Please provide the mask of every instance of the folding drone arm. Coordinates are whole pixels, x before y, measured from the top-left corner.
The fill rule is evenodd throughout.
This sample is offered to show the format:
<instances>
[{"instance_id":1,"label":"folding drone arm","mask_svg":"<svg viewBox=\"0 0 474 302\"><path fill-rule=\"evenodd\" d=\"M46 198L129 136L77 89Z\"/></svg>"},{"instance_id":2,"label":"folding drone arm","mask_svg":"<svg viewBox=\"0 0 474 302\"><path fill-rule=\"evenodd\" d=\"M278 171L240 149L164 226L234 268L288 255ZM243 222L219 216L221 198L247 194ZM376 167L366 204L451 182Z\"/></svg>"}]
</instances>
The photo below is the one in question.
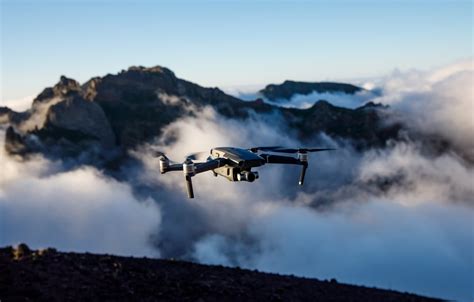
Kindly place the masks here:
<instances>
[{"instance_id":1,"label":"folding drone arm","mask_svg":"<svg viewBox=\"0 0 474 302\"><path fill-rule=\"evenodd\" d=\"M160 170L161 174L173 171L183 171L185 178L188 195L189 199L194 197L192 182L191 178L195 175L201 173L215 169L225 165L227 163L227 159L221 158L213 159L206 162L200 163L193 163L189 158L182 164L170 164L169 159L165 156L160 156Z\"/></svg>"},{"instance_id":2,"label":"folding drone arm","mask_svg":"<svg viewBox=\"0 0 474 302\"><path fill-rule=\"evenodd\" d=\"M184 171L186 166L190 167L186 174L190 174L191 176L221 167L227 164L227 159L221 158L214 159L203 163L198 163L186 162L182 164L170 164L168 158L160 159L160 170L161 174L174 171Z\"/></svg>"},{"instance_id":3,"label":"folding drone arm","mask_svg":"<svg viewBox=\"0 0 474 302\"><path fill-rule=\"evenodd\" d=\"M163 174L168 172L177 171L183 171L183 165L181 164L170 164L168 159L166 158L160 158L160 173Z\"/></svg>"},{"instance_id":4,"label":"folding drone arm","mask_svg":"<svg viewBox=\"0 0 474 302\"><path fill-rule=\"evenodd\" d=\"M227 164L227 159L221 158L216 158L218 159L213 159L203 163L196 163L195 165L195 169L194 174L197 174L216 169L217 168L221 167Z\"/></svg>"},{"instance_id":5,"label":"folding drone arm","mask_svg":"<svg viewBox=\"0 0 474 302\"><path fill-rule=\"evenodd\" d=\"M298 158L269 154L260 154L259 156L265 159L266 163L273 164L292 164L299 165L303 166L301 172L299 180L299 185L302 186L304 182L306 172L308 165L307 157L306 156Z\"/></svg>"},{"instance_id":6,"label":"folding drone arm","mask_svg":"<svg viewBox=\"0 0 474 302\"><path fill-rule=\"evenodd\" d=\"M298 159L293 157L276 155L270 154L260 154L259 156L265 159L266 163L277 164L290 164L303 165L303 162Z\"/></svg>"}]
</instances>

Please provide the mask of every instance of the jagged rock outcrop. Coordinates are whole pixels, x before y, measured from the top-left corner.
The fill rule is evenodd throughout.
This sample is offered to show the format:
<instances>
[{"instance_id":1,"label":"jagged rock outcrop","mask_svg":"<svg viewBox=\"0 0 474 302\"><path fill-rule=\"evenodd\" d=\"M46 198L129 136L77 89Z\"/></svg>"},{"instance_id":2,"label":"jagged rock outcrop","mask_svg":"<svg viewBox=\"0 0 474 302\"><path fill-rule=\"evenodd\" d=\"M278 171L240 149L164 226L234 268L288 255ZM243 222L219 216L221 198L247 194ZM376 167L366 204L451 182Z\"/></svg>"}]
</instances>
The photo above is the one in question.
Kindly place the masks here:
<instances>
[{"instance_id":1,"label":"jagged rock outcrop","mask_svg":"<svg viewBox=\"0 0 474 302\"><path fill-rule=\"evenodd\" d=\"M109 121L116 136L117 143L125 148L133 147L159 135L163 127L184 115L190 114L189 107L198 108L208 105L212 106L220 113L230 117L247 117L249 109L270 110L270 108L243 102L236 98L226 94L218 88L205 88L190 82L177 78L171 70L158 66L148 68L134 66L115 75L109 74L102 78L94 78L83 85L80 93L84 98L100 105ZM174 102L169 102L170 98L174 98Z\"/></svg>"},{"instance_id":2,"label":"jagged rock outcrop","mask_svg":"<svg viewBox=\"0 0 474 302\"><path fill-rule=\"evenodd\" d=\"M13 111L10 108L6 107L0 107L0 125L2 124L6 124L10 122L10 115Z\"/></svg>"},{"instance_id":3,"label":"jagged rock outcrop","mask_svg":"<svg viewBox=\"0 0 474 302\"><path fill-rule=\"evenodd\" d=\"M52 128L68 130L69 133L76 132L85 138L96 139L105 147L112 147L115 143L115 137L111 127L101 107L96 103L84 100L81 96L74 96L76 97L69 98L50 107L48 111L44 128Z\"/></svg>"},{"instance_id":4,"label":"jagged rock outcrop","mask_svg":"<svg viewBox=\"0 0 474 302\"><path fill-rule=\"evenodd\" d=\"M373 104L354 109L343 108L334 106L328 102L323 100L319 100L311 107L307 109L287 109L285 111L292 128L305 129L303 136L311 136L311 134L323 132L334 137L339 137L351 139L357 147L381 146L389 139L397 137L398 132L401 128L401 124L392 124L389 126L382 124L384 114L382 110L388 108Z\"/></svg>"},{"instance_id":5,"label":"jagged rock outcrop","mask_svg":"<svg viewBox=\"0 0 474 302\"><path fill-rule=\"evenodd\" d=\"M11 124L17 124L26 119L30 116L28 112L18 112L14 111L7 107L0 107L0 125Z\"/></svg>"},{"instance_id":6,"label":"jagged rock outcrop","mask_svg":"<svg viewBox=\"0 0 474 302\"><path fill-rule=\"evenodd\" d=\"M269 84L263 89L259 91L263 96L270 100L275 101L286 99L289 99L293 96L297 94L307 95L314 92L321 93L336 93L355 94L355 93L363 90L363 88L355 86L350 84L330 82L305 82L291 81L287 80L280 84Z\"/></svg>"},{"instance_id":7,"label":"jagged rock outcrop","mask_svg":"<svg viewBox=\"0 0 474 302\"><path fill-rule=\"evenodd\" d=\"M5 136L5 149L8 153L12 154L23 155L28 151L28 148L23 138L20 134L16 133L13 127L9 126L6 131Z\"/></svg>"},{"instance_id":8,"label":"jagged rock outcrop","mask_svg":"<svg viewBox=\"0 0 474 302\"><path fill-rule=\"evenodd\" d=\"M53 87L49 87L44 89L33 101L33 106L38 104L49 100L55 97L59 98L63 98L69 96L79 93L81 91L81 87L78 82L73 79L68 78L62 75L59 82Z\"/></svg>"}]
</instances>

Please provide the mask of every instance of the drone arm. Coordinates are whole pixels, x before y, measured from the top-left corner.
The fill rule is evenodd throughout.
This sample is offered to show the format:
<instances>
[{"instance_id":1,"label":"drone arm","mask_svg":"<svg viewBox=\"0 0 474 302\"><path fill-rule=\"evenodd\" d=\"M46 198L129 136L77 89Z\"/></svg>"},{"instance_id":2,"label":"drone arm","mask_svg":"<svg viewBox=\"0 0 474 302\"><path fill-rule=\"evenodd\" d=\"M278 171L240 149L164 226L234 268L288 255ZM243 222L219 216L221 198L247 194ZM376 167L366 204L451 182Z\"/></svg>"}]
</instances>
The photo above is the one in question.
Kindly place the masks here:
<instances>
[{"instance_id":1,"label":"drone arm","mask_svg":"<svg viewBox=\"0 0 474 302\"><path fill-rule=\"evenodd\" d=\"M196 174L201 173L215 169L223 166L227 163L226 159L222 158L218 158L202 163L196 163L195 166L195 172Z\"/></svg>"},{"instance_id":2,"label":"drone arm","mask_svg":"<svg viewBox=\"0 0 474 302\"><path fill-rule=\"evenodd\" d=\"M302 160L292 157L282 156L270 154L260 154L261 157L265 159L267 163L274 164L290 164L301 165L303 166L301 172L299 180L299 185L302 186L304 182L306 171L308 166L308 162L306 160Z\"/></svg>"},{"instance_id":3,"label":"drone arm","mask_svg":"<svg viewBox=\"0 0 474 302\"><path fill-rule=\"evenodd\" d=\"M193 164L190 160L189 164L185 162L181 167L185 174L186 187L189 198L194 198L194 195L192 181L192 177L197 174L200 173L215 169L224 165L227 162L223 159L214 159L216 160L211 160L203 163L199 163Z\"/></svg>"},{"instance_id":4,"label":"drone arm","mask_svg":"<svg viewBox=\"0 0 474 302\"><path fill-rule=\"evenodd\" d=\"M183 169L183 165L181 164L172 164L167 166L163 168L162 169L162 174L173 171L182 171Z\"/></svg>"},{"instance_id":5,"label":"drone arm","mask_svg":"<svg viewBox=\"0 0 474 302\"><path fill-rule=\"evenodd\" d=\"M269 154L260 154L259 156L265 159L266 163L275 164L286 164L305 165L299 159L292 157L284 156Z\"/></svg>"}]
</instances>

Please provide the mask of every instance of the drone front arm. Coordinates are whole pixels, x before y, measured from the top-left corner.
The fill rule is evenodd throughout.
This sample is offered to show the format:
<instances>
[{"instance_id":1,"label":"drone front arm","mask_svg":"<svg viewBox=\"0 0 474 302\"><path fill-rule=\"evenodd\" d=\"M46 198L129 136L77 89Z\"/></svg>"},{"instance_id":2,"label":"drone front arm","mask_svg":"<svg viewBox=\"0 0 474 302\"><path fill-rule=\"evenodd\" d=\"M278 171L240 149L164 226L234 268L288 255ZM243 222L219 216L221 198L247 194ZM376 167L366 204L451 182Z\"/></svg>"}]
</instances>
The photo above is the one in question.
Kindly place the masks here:
<instances>
[{"instance_id":1,"label":"drone front arm","mask_svg":"<svg viewBox=\"0 0 474 302\"><path fill-rule=\"evenodd\" d=\"M184 171L185 175L186 187L189 198L194 198L194 195L192 183L192 177L197 174L200 173L215 169L222 166L226 164L226 159L219 158L202 163L198 163L194 164L191 162L185 162L182 166L182 170Z\"/></svg>"},{"instance_id":2,"label":"drone front arm","mask_svg":"<svg viewBox=\"0 0 474 302\"><path fill-rule=\"evenodd\" d=\"M183 165L181 164L170 164L166 165L160 165L160 170L162 175L163 174L168 172L177 171L183 171Z\"/></svg>"},{"instance_id":3,"label":"drone front arm","mask_svg":"<svg viewBox=\"0 0 474 302\"><path fill-rule=\"evenodd\" d=\"M195 166L195 174L202 173L208 171L213 170L220 167L225 166L223 165L227 164L227 160L223 158L218 158L202 163L196 163Z\"/></svg>"}]
</instances>

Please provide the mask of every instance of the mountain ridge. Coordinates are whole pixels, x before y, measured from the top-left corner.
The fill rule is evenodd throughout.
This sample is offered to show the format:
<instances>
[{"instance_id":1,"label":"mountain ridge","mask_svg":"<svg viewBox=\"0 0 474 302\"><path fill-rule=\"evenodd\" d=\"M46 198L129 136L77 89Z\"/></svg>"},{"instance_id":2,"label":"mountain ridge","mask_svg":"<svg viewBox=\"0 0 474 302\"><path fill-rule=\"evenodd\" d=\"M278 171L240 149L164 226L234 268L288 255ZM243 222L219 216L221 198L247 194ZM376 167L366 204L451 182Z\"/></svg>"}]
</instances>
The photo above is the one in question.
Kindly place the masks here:
<instances>
[{"instance_id":1,"label":"mountain ridge","mask_svg":"<svg viewBox=\"0 0 474 302\"><path fill-rule=\"evenodd\" d=\"M103 254L59 252L55 249L32 250L25 244L20 244L16 248L10 247L0 248L0 291L0 298L7 300L26 301L32 300L49 301L75 301L80 300L95 301L104 300L125 301L130 300L153 301L313 301L323 300L336 302L341 301L440 301L440 300L402 292L339 283L334 279L321 281L317 279L267 273L252 270L200 264L184 261L116 256Z\"/></svg>"},{"instance_id":2,"label":"mountain ridge","mask_svg":"<svg viewBox=\"0 0 474 302\"><path fill-rule=\"evenodd\" d=\"M400 126L396 124L381 127L384 107L368 105L364 111L348 109L334 106L328 103L315 102L314 106L305 110L286 108L268 104L258 99L251 101L244 101L225 93L217 87L207 88L179 78L169 69L159 66L151 67L133 66L116 74L108 74L102 77L94 77L82 84L63 75L56 85L44 89L33 101L31 109L21 113L13 111L5 107L0 108L0 124L12 126L6 140L6 149L11 153L18 153L22 155L33 152L44 152L48 149L61 150L74 150L74 145L80 146L78 150L87 145L98 147L119 148L123 150L129 150L160 136L163 128L181 117L196 115L198 111L207 106L211 107L218 113L228 118L245 120L253 115L262 116L266 114L275 113L283 117L289 129L293 130L300 139L304 140L323 132L331 136L354 140L361 146L383 146L387 140L397 138ZM48 148L41 148L36 144L29 142L32 135L39 138L41 143ZM363 129L356 132L352 129ZM10 148L13 143L16 148Z\"/></svg>"},{"instance_id":3,"label":"mountain ridge","mask_svg":"<svg viewBox=\"0 0 474 302\"><path fill-rule=\"evenodd\" d=\"M269 84L258 92L270 101L288 100L292 98L293 96L298 94L303 95L308 95L315 92L318 93L343 93L352 95L358 92L365 91L365 89L351 84L336 82L308 82L298 81L286 80L280 84Z\"/></svg>"}]
</instances>

